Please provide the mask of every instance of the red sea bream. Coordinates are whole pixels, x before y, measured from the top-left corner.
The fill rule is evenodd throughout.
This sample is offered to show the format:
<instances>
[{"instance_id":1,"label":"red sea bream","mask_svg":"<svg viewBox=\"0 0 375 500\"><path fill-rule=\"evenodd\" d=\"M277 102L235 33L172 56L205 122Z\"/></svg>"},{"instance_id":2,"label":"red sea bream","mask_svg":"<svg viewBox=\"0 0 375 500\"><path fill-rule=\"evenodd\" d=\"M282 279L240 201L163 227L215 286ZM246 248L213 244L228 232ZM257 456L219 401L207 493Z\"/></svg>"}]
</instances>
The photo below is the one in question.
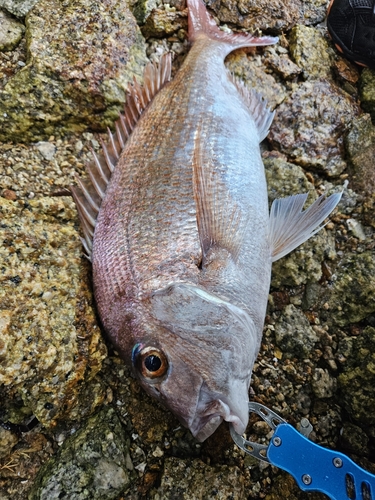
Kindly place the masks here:
<instances>
[{"instance_id":1,"label":"red sea bream","mask_svg":"<svg viewBox=\"0 0 375 500\"><path fill-rule=\"evenodd\" d=\"M273 115L259 95L249 90L226 71L224 57L237 48L276 43L277 39L224 32L217 28L201 0L188 0L190 52L174 79L170 81L171 55L164 55L158 65L149 65L146 69L142 88L137 82L130 86L125 110L101 155L88 166L89 180L78 179L78 187L72 189L82 223L86 253L92 261L95 298L102 323L110 339L137 376L144 389L170 409L201 442L212 434L223 420L231 422L236 432L242 435L248 422L248 393L253 365L260 346L270 282L271 264L314 234L339 201L340 195L320 198L309 209L301 211L307 196L303 194L275 201L269 214L265 176L259 144L267 134Z\"/></svg>"}]
</instances>

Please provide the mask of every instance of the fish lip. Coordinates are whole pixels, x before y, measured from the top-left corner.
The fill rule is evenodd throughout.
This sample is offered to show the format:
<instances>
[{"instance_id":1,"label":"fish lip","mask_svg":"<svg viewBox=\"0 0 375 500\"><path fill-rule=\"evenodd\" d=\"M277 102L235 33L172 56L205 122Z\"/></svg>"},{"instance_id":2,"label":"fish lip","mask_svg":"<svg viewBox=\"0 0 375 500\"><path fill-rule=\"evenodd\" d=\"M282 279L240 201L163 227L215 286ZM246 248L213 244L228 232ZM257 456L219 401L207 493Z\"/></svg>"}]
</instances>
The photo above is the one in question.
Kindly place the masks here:
<instances>
[{"instance_id":1,"label":"fish lip","mask_svg":"<svg viewBox=\"0 0 375 500\"><path fill-rule=\"evenodd\" d=\"M232 412L228 404L227 404L220 399L217 399L209 403L204 411L197 416L192 423L190 429L195 438L200 441L203 441L213 434L222 422L223 420L231 424L236 432L240 435L244 433L248 422L243 422L241 418Z\"/></svg>"}]
</instances>

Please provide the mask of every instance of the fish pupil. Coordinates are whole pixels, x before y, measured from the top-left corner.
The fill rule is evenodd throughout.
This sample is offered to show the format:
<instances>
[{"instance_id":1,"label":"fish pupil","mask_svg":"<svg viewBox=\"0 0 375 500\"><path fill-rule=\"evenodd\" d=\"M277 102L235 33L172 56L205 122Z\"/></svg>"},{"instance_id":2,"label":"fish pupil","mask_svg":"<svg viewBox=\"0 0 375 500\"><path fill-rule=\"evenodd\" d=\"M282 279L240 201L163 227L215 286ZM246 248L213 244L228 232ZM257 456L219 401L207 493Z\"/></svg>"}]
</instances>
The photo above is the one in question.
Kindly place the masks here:
<instances>
[{"instance_id":1,"label":"fish pupil","mask_svg":"<svg viewBox=\"0 0 375 500\"><path fill-rule=\"evenodd\" d=\"M145 358L144 364L148 371L153 372L158 371L160 368L162 364L162 363L161 359L157 356L153 355L150 355Z\"/></svg>"}]
</instances>

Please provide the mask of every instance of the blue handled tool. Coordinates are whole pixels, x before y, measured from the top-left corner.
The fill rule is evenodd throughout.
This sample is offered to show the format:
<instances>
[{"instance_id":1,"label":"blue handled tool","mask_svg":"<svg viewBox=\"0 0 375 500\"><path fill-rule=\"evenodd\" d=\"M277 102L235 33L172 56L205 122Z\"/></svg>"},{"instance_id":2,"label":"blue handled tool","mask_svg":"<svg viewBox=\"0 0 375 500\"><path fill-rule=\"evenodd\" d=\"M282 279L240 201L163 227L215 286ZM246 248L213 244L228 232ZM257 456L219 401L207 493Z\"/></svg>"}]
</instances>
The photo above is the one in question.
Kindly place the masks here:
<instances>
[{"instance_id":1,"label":"blue handled tool","mask_svg":"<svg viewBox=\"0 0 375 500\"><path fill-rule=\"evenodd\" d=\"M249 402L249 411L258 414L263 420L267 422L274 431L272 438L268 446L249 441L236 433L231 426L230 432L236 444L247 453L257 458L280 468L290 473L295 479L300 488L305 491L319 491L326 494L333 500L375 500L375 475L371 474L360 467L345 455L341 453L324 448L307 439L307 435L311 432L312 427L306 418L301 423L301 432L299 432L273 411L258 403Z\"/></svg>"}]
</instances>

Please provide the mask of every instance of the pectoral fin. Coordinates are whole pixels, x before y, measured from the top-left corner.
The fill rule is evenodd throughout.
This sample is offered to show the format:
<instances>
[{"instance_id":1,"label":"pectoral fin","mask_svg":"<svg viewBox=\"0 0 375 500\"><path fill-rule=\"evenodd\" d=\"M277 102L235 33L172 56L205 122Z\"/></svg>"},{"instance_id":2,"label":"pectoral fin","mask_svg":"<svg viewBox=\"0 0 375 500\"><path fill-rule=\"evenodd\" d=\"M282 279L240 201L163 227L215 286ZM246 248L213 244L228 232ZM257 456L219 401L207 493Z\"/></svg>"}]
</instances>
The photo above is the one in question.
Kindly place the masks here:
<instances>
[{"instance_id":1,"label":"pectoral fin","mask_svg":"<svg viewBox=\"0 0 375 500\"><path fill-rule=\"evenodd\" d=\"M211 160L204 159L204 153L201 142L201 137L204 131L201 125L197 130L193 156L193 186L196 209L197 224L203 257L204 259L213 246L224 248L231 254L232 258L236 259L240 250L242 243L246 233L247 221L244 217L239 207L231 197L228 188L220 177L220 173L216 170Z\"/></svg>"},{"instance_id":2,"label":"pectoral fin","mask_svg":"<svg viewBox=\"0 0 375 500\"><path fill-rule=\"evenodd\" d=\"M271 208L270 217L270 236L272 252L272 263L289 253L316 233L326 225L320 225L329 215L340 201L342 193L333 194L327 198L325 195L320 196L308 209L302 210L309 193L305 193L274 200Z\"/></svg>"}]
</instances>

